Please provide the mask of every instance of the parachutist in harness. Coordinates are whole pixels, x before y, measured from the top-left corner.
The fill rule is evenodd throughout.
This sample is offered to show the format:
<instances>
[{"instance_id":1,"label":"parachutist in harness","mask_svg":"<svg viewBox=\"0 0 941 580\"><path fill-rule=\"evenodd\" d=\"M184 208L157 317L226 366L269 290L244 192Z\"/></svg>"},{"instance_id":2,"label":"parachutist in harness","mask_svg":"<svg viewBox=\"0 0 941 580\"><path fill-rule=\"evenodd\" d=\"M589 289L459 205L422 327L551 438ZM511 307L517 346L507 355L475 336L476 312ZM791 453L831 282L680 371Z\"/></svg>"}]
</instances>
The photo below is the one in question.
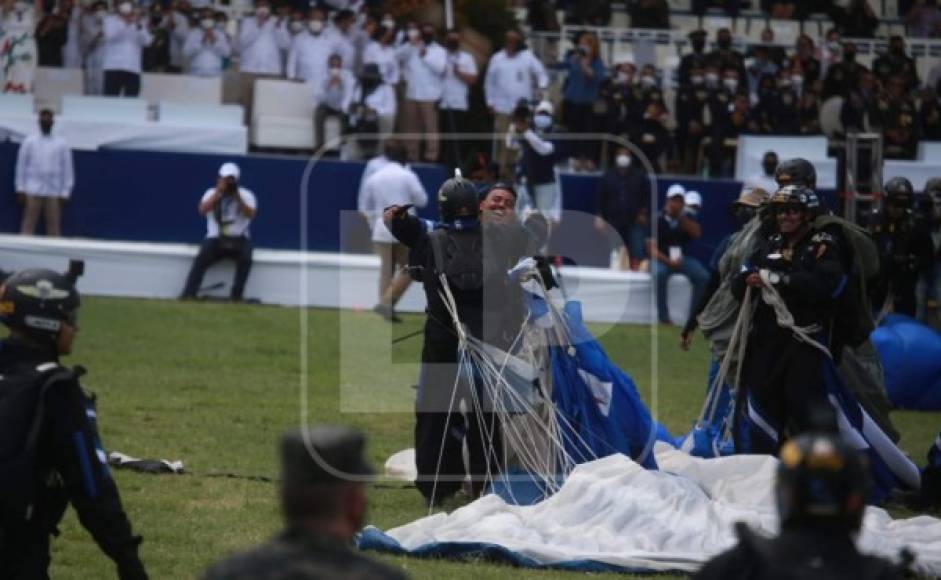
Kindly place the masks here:
<instances>
[{"instance_id":1,"label":"parachutist in harness","mask_svg":"<svg viewBox=\"0 0 941 580\"><path fill-rule=\"evenodd\" d=\"M0 342L0 519L0 570L7 579L47 579L50 556L50 536L58 533L56 528L70 502L76 510L80 520L104 553L114 561L121 579L142 579L148 577L137 553L141 538L133 535L107 464L98 433L94 399L85 393L78 380L84 369L69 370L59 365L59 356L69 353L78 328L76 314L81 299L73 284L81 272L80 264L74 262L67 275L39 269L24 270L11 275L0 288L0 320L12 330L10 336Z\"/></svg>"},{"instance_id":2,"label":"parachutist in harness","mask_svg":"<svg viewBox=\"0 0 941 580\"><path fill-rule=\"evenodd\" d=\"M438 196L441 219L440 226L429 231L421 221L397 207L388 208L383 217L394 237L410 248L410 271L421 278L427 299L422 356L422 367L416 404L415 446L418 475L417 486L430 505L437 504L460 489L466 473L471 475L472 494L479 494L501 469L503 447L499 420L477 388L473 374L459 362L462 337L468 335L502 349L509 349L523 319L518 290L509 285L506 272L532 248L533 233L518 221L480 220L481 201L471 181L454 177L441 186ZM469 464L465 470L462 454L466 442ZM463 415L460 410L462 399L466 407Z\"/></svg>"}]
</instances>

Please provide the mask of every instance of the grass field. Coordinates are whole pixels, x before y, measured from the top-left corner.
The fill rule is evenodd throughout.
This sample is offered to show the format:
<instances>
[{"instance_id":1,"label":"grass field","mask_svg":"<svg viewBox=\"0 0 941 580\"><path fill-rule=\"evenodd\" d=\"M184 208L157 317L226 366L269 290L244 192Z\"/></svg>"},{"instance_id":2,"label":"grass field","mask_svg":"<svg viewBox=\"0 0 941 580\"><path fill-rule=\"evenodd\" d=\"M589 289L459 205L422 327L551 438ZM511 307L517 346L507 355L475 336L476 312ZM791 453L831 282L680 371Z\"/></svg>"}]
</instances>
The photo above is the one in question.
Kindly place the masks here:
<instances>
[{"instance_id":1,"label":"grass field","mask_svg":"<svg viewBox=\"0 0 941 580\"><path fill-rule=\"evenodd\" d=\"M272 307L88 298L80 313L81 330L75 352L64 363L86 365L85 387L97 394L101 428L106 448L139 457L181 459L191 474L183 476L153 476L119 471L115 473L134 528L146 538L141 552L152 578L194 578L210 563L232 551L263 541L277 530L280 524L273 483L220 476L223 472L277 478L276 443L283 429L299 424L304 410L312 422L343 422L361 427L370 435L370 459L379 467L392 452L411 446L412 418L408 410L412 403L419 338L405 340L390 349L389 336L402 336L420 327L421 317L406 317L405 323L389 327L373 314L314 310L306 311L307 353L301 353L302 311ZM689 353L679 351L677 330L660 330L659 418L674 434L687 430L702 403L708 355L700 338ZM98 550L70 511L54 544L52 578L81 579L113 577L113 566ZM572 573L521 570L481 562L463 563L382 557L417 578L563 578ZM644 398L650 401L650 327L617 326L604 333L600 340L613 360L634 377ZM387 529L416 519L427 512L416 489L393 482L372 489L370 523ZM941 423L941 415L898 412L893 417L903 433L903 445L919 462ZM307 408L301 408L301 368L307 368Z\"/></svg>"}]
</instances>

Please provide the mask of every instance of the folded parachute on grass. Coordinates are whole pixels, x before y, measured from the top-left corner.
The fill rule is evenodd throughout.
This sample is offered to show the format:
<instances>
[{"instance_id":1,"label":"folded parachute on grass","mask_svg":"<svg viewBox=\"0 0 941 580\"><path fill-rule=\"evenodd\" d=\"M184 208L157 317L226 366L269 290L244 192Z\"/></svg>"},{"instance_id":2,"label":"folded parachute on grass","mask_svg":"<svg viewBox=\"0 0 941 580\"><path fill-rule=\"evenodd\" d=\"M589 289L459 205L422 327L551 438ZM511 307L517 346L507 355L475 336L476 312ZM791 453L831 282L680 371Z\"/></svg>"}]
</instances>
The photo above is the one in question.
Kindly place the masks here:
<instances>
[{"instance_id":1,"label":"folded parachute on grass","mask_svg":"<svg viewBox=\"0 0 941 580\"><path fill-rule=\"evenodd\" d=\"M744 455L704 460L657 443L656 460L661 470L648 470L620 453L577 466L556 494L532 506L514 505L492 493L448 514L436 514L385 532L368 526L357 540L360 548L422 557L489 558L529 567L555 567L582 571L691 572L718 553L735 545L734 523L743 521L769 535L778 527L772 489L778 460L770 456ZM894 559L905 546L916 555L915 570L922 576L941 576L941 520L924 516L895 521L881 508L868 508L858 543L861 550Z\"/></svg>"}]
</instances>

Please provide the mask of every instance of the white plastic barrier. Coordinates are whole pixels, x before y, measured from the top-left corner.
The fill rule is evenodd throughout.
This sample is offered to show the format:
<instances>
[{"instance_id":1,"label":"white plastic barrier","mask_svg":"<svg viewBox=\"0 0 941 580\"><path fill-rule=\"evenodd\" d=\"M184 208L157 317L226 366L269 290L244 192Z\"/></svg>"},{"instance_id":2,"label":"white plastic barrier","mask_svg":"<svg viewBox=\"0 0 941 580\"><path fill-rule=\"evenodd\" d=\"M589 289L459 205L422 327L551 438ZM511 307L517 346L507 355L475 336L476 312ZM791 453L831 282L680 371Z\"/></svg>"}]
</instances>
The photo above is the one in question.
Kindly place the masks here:
<instances>
[{"instance_id":1,"label":"white plastic barrier","mask_svg":"<svg viewBox=\"0 0 941 580\"><path fill-rule=\"evenodd\" d=\"M244 110L241 105L230 104L226 105L194 103L162 102L158 106L158 122L196 127L243 127Z\"/></svg>"},{"instance_id":2,"label":"white plastic barrier","mask_svg":"<svg viewBox=\"0 0 941 580\"><path fill-rule=\"evenodd\" d=\"M141 81L141 97L152 106L157 106L160 102L194 103L212 105L222 104L222 79L218 77L203 77L191 75L151 73L143 73Z\"/></svg>"},{"instance_id":3,"label":"white plastic barrier","mask_svg":"<svg viewBox=\"0 0 941 580\"><path fill-rule=\"evenodd\" d=\"M31 95L21 94L0 94L0 117L25 118L34 119L33 99Z\"/></svg>"},{"instance_id":4,"label":"white plastic barrier","mask_svg":"<svg viewBox=\"0 0 941 580\"><path fill-rule=\"evenodd\" d=\"M84 70L77 68L71 69L67 68L37 67L33 90L37 111L45 108L49 108L56 112L60 112L62 108L62 98L67 95L84 95Z\"/></svg>"},{"instance_id":5,"label":"white plastic barrier","mask_svg":"<svg viewBox=\"0 0 941 580\"><path fill-rule=\"evenodd\" d=\"M0 267L6 271L39 266L63 271L69 258L86 260L86 274L79 281L80 291L92 295L171 299L178 297L198 247L192 245L102 241L83 239L54 239L0 234ZM244 293L265 303L289 306L311 306L369 310L376 302L379 262L376 256L256 249L252 271ZM562 270L561 280L569 297L582 302L584 319L590 322L648 323L656 319L651 280L647 274L565 266ZM690 286L685 279L675 275L670 281L668 294L675 325L685 323L690 297ZM210 269L203 282L204 288L221 282L223 287L208 294L225 297L231 284L235 268L231 262L223 262ZM397 307L401 312L423 312L425 303L421 285L412 284Z\"/></svg>"},{"instance_id":6,"label":"white plastic barrier","mask_svg":"<svg viewBox=\"0 0 941 580\"><path fill-rule=\"evenodd\" d=\"M798 156L808 160L815 166L817 173L817 186L822 189L832 189L836 187L837 160L827 156L827 139L824 135L807 137L742 135L738 139L735 179L744 181L761 170L761 160L766 151L775 151L781 161Z\"/></svg>"},{"instance_id":7,"label":"white plastic barrier","mask_svg":"<svg viewBox=\"0 0 941 580\"><path fill-rule=\"evenodd\" d=\"M284 80L260 79L255 82L254 92L253 117L251 124L251 143L255 146L300 149L312 149L314 145L313 98L313 89L306 84Z\"/></svg>"},{"instance_id":8,"label":"white plastic barrier","mask_svg":"<svg viewBox=\"0 0 941 580\"><path fill-rule=\"evenodd\" d=\"M127 123L145 123L148 119L147 101L137 98L94 96L65 95L62 99L62 118L72 120L98 122Z\"/></svg>"}]
</instances>

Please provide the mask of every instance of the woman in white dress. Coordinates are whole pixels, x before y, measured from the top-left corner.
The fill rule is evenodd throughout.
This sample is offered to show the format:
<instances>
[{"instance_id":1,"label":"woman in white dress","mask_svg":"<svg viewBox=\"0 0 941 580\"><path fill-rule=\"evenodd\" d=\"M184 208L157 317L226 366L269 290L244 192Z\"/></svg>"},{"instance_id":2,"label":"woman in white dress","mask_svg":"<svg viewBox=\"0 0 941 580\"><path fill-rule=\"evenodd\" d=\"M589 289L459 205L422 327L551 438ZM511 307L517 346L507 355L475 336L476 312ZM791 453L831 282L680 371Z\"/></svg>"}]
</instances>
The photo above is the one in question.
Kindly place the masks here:
<instances>
[{"instance_id":1,"label":"woman in white dress","mask_svg":"<svg viewBox=\"0 0 941 580\"><path fill-rule=\"evenodd\" d=\"M0 7L0 93L31 93L38 59L37 50L34 35L37 14L41 13L41 2L37 0L33 5L17 0L2 0Z\"/></svg>"}]
</instances>

